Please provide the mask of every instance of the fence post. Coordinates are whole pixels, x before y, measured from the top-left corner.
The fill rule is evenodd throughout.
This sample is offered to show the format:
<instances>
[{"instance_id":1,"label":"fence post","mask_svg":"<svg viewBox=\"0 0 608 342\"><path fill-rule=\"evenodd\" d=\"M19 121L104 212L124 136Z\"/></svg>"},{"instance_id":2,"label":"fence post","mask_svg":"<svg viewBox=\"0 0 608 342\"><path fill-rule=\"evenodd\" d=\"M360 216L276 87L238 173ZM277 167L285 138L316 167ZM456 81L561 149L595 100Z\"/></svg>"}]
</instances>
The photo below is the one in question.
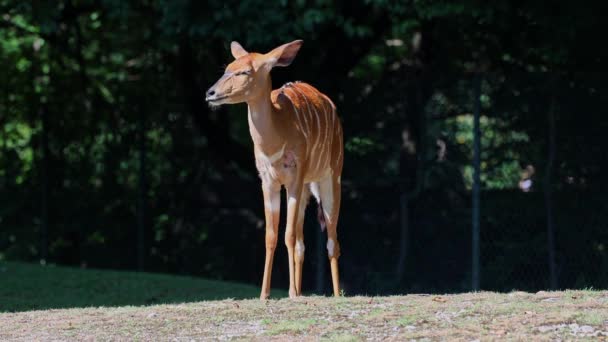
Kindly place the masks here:
<instances>
[{"instance_id":1,"label":"fence post","mask_svg":"<svg viewBox=\"0 0 608 342\"><path fill-rule=\"evenodd\" d=\"M400 228L399 255L398 259L396 273L397 277L397 285L401 285L405 275L405 270L408 252L409 226L409 199L408 194L405 189L400 196L399 200L400 204Z\"/></svg>"},{"instance_id":2,"label":"fence post","mask_svg":"<svg viewBox=\"0 0 608 342\"><path fill-rule=\"evenodd\" d=\"M544 186L545 207L547 224L548 264L549 264L550 288L553 290L557 289L558 285L555 255L555 227L553 211L552 175L556 151L556 136L555 119L556 99L554 95L552 99L548 114L548 124L549 128L548 135L548 159L545 173Z\"/></svg>"},{"instance_id":3,"label":"fence post","mask_svg":"<svg viewBox=\"0 0 608 342\"><path fill-rule=\"evenodd\" d=\"M138 130L139 148L139 164L138 187L137 221L137 267L139 271L143 271L145 264L145 230L146 184L145 176L146 174L146 165L145 124L145 119L143 109L139 106L139 115L137 129Z\"/></svg>"},{"instance_id":4,"label":"fence post","mask_svg":"<svg viewBox=\"0 0 608 342\"><path fill-rule=\"evenodd\" d=\"M48 182L49 158L48 131L48 115L46 105L41 103L40 111L41 129L41 185L41 225L40 248L40 252L41 262L48 263L48 243L49 219L48 200L49 186Z\"/></svg>"},{"instance_id":5,"label":"fence post","mask_svg":"<svg viewBox=\"0 0 608 342\"><path fill-rule=\"evenodd\" d=\"M474 104L473 113L474 117L473 124L473 134L474 138L473 145L473 174L472 197L472 290L477 292L480 288L480 148L481 150L480 141L480 112L481 78L481 74L475 74L473 80Z\"/></svg>"}]
</instances>

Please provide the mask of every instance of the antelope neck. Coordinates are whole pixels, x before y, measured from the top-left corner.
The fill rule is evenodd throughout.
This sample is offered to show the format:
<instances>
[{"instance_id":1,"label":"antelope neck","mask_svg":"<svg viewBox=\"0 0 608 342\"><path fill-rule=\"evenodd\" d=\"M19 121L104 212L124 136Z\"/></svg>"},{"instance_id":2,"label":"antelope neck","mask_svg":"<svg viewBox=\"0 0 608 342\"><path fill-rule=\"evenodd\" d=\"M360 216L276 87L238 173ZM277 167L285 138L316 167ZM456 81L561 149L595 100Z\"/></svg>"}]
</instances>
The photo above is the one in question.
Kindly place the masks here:
<instances>
[{"instance_id":1,"label":"antelope neck","mask_svg":"<svg viewBox=\"0 0 608 342\"><path fill-rule=\"evenodd\" d=\"M282 145L280 135L279 135L274 121L275 117L273 109L273 105L270 98L270 88L260 96L254 99L247 101L248 107L248 120L250 133L254 144L266 154L270 153L271 154L279 150Z\"/></svg>"}]
</instances>

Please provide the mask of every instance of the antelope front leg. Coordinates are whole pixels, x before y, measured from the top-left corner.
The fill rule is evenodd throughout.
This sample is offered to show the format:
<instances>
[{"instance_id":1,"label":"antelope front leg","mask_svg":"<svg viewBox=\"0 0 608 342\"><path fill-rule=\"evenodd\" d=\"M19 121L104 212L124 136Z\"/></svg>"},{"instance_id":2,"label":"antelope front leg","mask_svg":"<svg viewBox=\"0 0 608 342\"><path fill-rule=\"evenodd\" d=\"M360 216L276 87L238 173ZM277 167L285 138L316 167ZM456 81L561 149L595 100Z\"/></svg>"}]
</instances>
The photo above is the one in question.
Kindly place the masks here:
<instances>
[{"instance_id":1,"label":"antelope front leg","mask_svg":"<svg viewBox=\"0 0 608 342\"><path fill-rule=\"evenodd\" d=\"M274 253L276 249L278 234L278 228L280 213L280 185L262 184L264 199L265 216L266 224L265 237L266 253L264 271L262 286L260 297L261 301L268 298L270 294L272 268Z\"/></svg>"},{"instance_id":2,"label":"antelope front leg","mask_svg":"<svg viewBox=\"0 0 608 342\"><path fill-rule=\"evenodd\" d=\"M291 185L287 187L287 217L285 238L285 242L288 252L288 260L290 280L289 293L290 298L295 298L298 294L296 287L294 254L296 238L296 229L298 218L298 211L299 213L303 184L303 180L301 176L298 176Z\"/></svg>"}]
</instances>

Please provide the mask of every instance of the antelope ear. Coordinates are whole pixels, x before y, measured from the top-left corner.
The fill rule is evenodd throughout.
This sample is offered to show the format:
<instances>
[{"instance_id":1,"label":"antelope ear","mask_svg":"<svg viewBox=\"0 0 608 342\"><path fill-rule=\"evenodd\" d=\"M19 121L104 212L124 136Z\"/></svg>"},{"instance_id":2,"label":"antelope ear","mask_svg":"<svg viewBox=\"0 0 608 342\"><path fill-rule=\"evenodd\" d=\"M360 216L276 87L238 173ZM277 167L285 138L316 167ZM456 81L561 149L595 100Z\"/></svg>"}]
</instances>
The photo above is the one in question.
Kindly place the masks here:
<instances>
[{"instance_id":1,"label":"antelope ear","mask_svg":"<svg viewBox=\"0 0 608 342\"><path fill-rule=\"evenodd\" d=\"M284 67L290 65L295 58L299 50L303 43L303 40L295 40L295 41L282 45L274 49L267 54L269 62L271 63L271 67L278 66Z\"/></svg>"},{"instance_id":2,"label":"antelope ear","mask_svg":"<svg viewBox=\"0 0 608 342\"><path fill-rule=\"evenodd\" d=\"M238 42L234 41L232 41L230 46L231 50L231 52L234 58L237 59L243 56L248 54L248 53Z\"/></svg>"}]
</instances>

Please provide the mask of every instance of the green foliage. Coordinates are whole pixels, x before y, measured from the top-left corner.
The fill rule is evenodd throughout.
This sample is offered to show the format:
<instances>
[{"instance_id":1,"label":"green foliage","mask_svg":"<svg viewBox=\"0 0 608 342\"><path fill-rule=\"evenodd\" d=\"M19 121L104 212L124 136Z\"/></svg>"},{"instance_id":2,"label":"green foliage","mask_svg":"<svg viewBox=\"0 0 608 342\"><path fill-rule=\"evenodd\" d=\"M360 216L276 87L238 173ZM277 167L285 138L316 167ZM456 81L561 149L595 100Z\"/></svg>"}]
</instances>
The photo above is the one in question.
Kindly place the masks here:
<instances>
[{"instance_id":1,"label":"green foliage","mask_svg":"<svg viewBox=\"0 0 608 342\"><path fill-rule=\"evenodd\" d=\"M605 77L600 73L577 73L583 69L601 70L605 46L592 40L604 25L592 6L557 0L547 12L545 2L531 1L516 7L510 1L476 2L367 0L362 2L283 1L273 4L252 0L229 3L222 1L123 1L119 0L34 2L0 0L0 64L4 66L0 81L0 256L5 259L40 260L43 231L47 228L50 260L62 263L125 268L134 268L138 199L145 204L145 252L150 270L187 273L254 282L262 265L263 213L243 105L209 111L202 96L230 61L229 42L236 39L251 51L264 52L291 39L304 38L305 44L291 67L273 70L275 86L298 79L313 84L335 101L345 129L344 217L353 217L346 245L369 240L369 226L375 227L377 244L392 252L398 249L396 191L420 189L419 216L430 210L439 217L460 217L471 182L472 112L471 72L483 70L482 103L482 183L485 191L516 189L524 166L535 165L534 191L541 191L547 156L547 111L553 98L557 103L558 160L553 177L556 189L578 191L607 187L602 167L608 164L605 149ZM440 229L434 237L439 245L466 233ZM47 218L43 214L42 194L47 193ZM140 174L140 156L145 151L145 170ZM424 202L431 197L441 198L434 202ZM378 203L373 209L363 203Z\"/></svg>"},{"instance_id":2,"label":"green foliage","mask_svg":"<svg viewBox=\"0 0 608 342\"><path fill-rule=\"evenodd\" d=\"M481 180L485 189L515 189L520 178L521 168L519 164L521 158L519 145L530 142L527 133L508 130L509 126L503 119L481 116L480 123L482 147ZM472 161L473 131L473 117L469 114L465 114L446 121L446 130L450 136L454 136L457 147L462 153L468 155L468 160ZM464 165L462 171L467 188L471 189L473 169L472 165L470 163Z\"/></svg>"}]
</instances>

